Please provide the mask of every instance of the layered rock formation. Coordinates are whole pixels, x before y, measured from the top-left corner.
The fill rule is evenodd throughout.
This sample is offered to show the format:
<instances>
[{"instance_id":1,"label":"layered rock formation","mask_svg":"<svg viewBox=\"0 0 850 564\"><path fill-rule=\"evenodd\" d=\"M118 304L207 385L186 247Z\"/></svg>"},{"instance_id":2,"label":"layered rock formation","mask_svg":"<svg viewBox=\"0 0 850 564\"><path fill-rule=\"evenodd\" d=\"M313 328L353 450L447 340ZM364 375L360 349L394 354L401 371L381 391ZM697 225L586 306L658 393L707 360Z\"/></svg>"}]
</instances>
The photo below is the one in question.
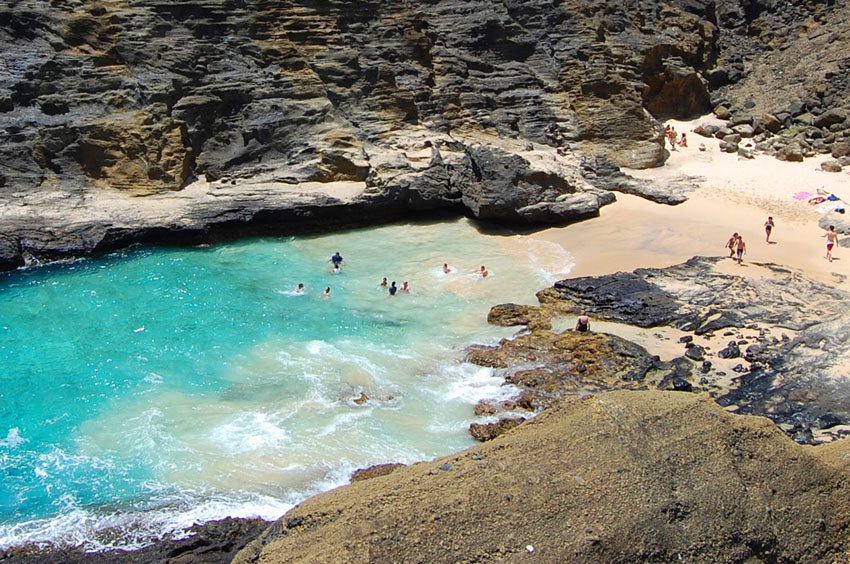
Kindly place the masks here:
<instances>
[{"instance_id":1,"label":"layered rock formation","mask_svg":"<svg viewBox=\"0 0 850 564\"><path fill-rule=\"evenodd\" d=\"M0 268L10 268L27 259L79 254L140 241L193 241L248 230L283 232L315 226L373 222L416 211L444 208L464 211L480 218L525 223L565 222L592 215L613 197L579 172L579 154L597 153L620 165L655 166L666 158L656 116L685 116L709 109L705 77L714 66L723 32L718 13L732 8L707 2L630 2L600 7L584 1L437 2L281 2L218 0L170 2L79 1L49 5L31 0L10 0L0 10L0 121ZM213 183L206 190L184 188L196 177Z\"/></svg>"}]
</instances>

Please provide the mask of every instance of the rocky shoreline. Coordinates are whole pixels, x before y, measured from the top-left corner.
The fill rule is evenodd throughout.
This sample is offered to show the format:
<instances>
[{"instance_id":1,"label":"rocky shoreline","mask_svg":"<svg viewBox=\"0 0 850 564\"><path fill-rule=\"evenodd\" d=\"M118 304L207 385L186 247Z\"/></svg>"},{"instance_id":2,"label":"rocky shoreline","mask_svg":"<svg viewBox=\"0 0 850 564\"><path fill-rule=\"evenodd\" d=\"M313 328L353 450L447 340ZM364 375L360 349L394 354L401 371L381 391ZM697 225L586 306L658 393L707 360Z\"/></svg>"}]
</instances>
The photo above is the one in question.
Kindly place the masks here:
<instances>
[{"instance_id":1,"label":"rocky shoreline","mask_svg":"<svg viewBox=\"0 0 850 564\"><path fill-rule=\"evenodd\" d=\"M727 410L742 414L768 417L797 442L810 444L850 435L850 399L840 375L846 370L850 327L850 296L844 291L815 281L794 270L779 265L753 263L753 267L764 269L766 276L729 275L718 271L716 266L727 259L718 257L695 257L685 263L666 268L642 269L603 276L562 280L538 293L539 307L505 305L492 308L489 321L503 326L524 325L528 330L496 347L470 347L466 359L476 364L493 367L505 375L505 381L524 389L510 410L537 412L571 395L584 395L618 389L652 389L706 392ZM577 315L584 310L596 321L610 321L647 328L671 327L681 331L681 356L666 361L614 335L551 331L553 319ZM492 439L504 424L495 422L489 433L476 426L474 434ZM730 373L714 365L724 361L733 367ZM694 342L701 337L704 344Z\"/></svg>"}]
</instances>

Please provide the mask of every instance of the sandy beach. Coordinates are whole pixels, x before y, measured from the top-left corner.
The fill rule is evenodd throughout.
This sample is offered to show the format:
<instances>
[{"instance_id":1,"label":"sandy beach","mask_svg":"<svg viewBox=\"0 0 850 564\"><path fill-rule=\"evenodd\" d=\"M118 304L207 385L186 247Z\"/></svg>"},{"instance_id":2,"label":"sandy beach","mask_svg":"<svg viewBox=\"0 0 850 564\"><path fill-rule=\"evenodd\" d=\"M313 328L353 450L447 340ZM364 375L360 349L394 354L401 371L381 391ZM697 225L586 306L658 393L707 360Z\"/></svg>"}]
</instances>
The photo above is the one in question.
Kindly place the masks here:
<instances>
[{"instance_id":1,"label":"sandy beach","mask_svg":"<svg viewBox=\"0 0 850 564\"><path fill-rule=\"evenodd\" d=\"M850 177L846 172L832 173L821 171L820 164L828 155L807 159L801 163L782 162L770 156L761 155L749 159L721 152L716 139L706 139L691 132L695 126L709 120L705 118L687 122L673 122L678 132L687 132L691 144L672 153L665 166L654 169L625 171L633 176L663 182L683 177L694 178L700 187L689 195L688 202L675 206L660 205L631 195L617 194L617 203L602 208L600 218L535 233L533 237L561 244L575 256L576 264L570 276L590 276L645 267L662 267L680 263L695 255L712 256L729 255L725 245L733 232L741 233L748 247L741 267L731 259L719 267L722 271L750 276L769 275L758 263L777 263L801 270L809 276L829 284L850 288L850 253L840 246L833 250L833 262L826 261L824 230L817 225L822 214L806 201L793 198L801 192L829 192L847 203L850 198ZM776 225L769 245L765 240L764 222L771 215ZM700 143L705 145L705 152L699 149Z\"/></svg>"}]
</instances>

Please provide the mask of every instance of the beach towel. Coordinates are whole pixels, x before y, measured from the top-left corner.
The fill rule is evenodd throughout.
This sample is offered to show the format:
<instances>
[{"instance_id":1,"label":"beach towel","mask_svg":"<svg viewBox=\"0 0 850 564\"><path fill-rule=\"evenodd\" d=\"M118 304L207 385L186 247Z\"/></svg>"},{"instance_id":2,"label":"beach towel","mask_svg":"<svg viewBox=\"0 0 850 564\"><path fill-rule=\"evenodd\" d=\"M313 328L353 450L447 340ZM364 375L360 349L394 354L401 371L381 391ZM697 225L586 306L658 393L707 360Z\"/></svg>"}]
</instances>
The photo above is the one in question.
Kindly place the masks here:
<instances>
[{"instance_id":1,"label":"beach towel","mask_svg":"<svg viewBox=\"0 0 850 564\"><path fill-rule=\"evenodd\" d=\"M813 208L818 212L823 214L831 212L843 207L839 202L826 202Z\"/></svg>"},{"instance_id":2,"label":"beach towel","mask_svg":"<svg viewBox=\"0 0 850 564\"><path fill-rule=\"evenodd\" d=\"M827 200L825 198L821 196L817 196L812 198L807 201L811 205L816 205L821 204Z\"/></svg>"},{"instance_id":3,"label":"beach towel","mask_svg":"<svg viewBox=\"0 0 850 564\"><path fill-rule=\"evenodd\" d=\"M797 200L806 200L812 197L814 194L810 192L801 191L793 195L793 198Z\"/></svg>"}]
</instances>

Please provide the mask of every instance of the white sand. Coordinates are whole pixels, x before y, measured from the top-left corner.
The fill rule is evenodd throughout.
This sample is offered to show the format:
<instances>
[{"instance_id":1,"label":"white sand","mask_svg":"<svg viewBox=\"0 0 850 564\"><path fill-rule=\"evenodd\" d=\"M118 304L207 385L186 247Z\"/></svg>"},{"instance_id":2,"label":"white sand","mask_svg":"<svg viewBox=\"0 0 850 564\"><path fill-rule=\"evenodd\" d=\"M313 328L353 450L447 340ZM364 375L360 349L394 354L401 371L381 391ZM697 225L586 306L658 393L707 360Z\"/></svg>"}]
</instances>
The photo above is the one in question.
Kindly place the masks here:
<instances>
[{"instance_id":1,"label":"white sand","mask_svg":"<svg viewBox=\"0 0 850 564\"><path fill-rule=\"evenodd\" d=\"M683 176L700 178L698 190L690 194L687 202L677 206L657 204L634 196L618 194L616 203L603 208L599 218L537 233L533 237L560 243L576 257L576 264L570 276L595 275L644 267L661 267L680 263L695 255L726 256L728 251L724 246L733 232L741 233L748 247L742 267L730 260L720 265L722 271L750 276L763 276L768 272L752 262L773 262L801 270L812 278L850 290L850 252L839 246L833 250L834 262L824 259L826 238L818 224L821 214L805 201L794 200L793 195L802 191L814 193L819 189L834 194L850 205L850 177L845 173L828 173L820 170L820 164L826 157L809 158L802 163L781 162L770 156L758 156L752 160L720 152L717 140L703 138L690 131L702 120L676 123L677 132L688 131L690 146L673 152L666 165L660 168L627 172L634 176L662 182ZM765 242L764 222L771 215L776 224L769 244ZM700 142L706 145L707 151L699 151Z\"/></svg>"},{"instance_id":2,"label":"white sand","mask_svg":"<svg viewBox=\"0 0 850 564\"><path fill-rule=\"evenodd\" d=\"M754 263L777 263L800 270L813 279L850 291L850 251L839 246L833 250L834 262L824 259L826 239L817 221L823 216L806 202L795 200L793 195L802 191L816 193L818 189L834 194L850 205L850 177L845 173L828 173L820 170L820 163L828 156L808 159L801 163L787 163L768 156L759 156L752 160L721 152L717 140L703 138L690 131L705 119L692 122L674 124L678 132L687 131L690 146L673 152L665 166L655 169L626 172L636 177L665 181L685 176L700 178L698 190L690 194L687 202L677 206L657 204L635 196L618 194L616 203L602 208L600 218L535 233L534 238L559 243L575 256L575 265L568 276L592 276L644 267L663 267L681 263L695 255L729 256L724 246L733 232L740 232L748 246L742 267L731 258L717 267L720 272L750 276L776 276L773 272ZM677 343L679 331L665 329L641 330L617 324L593 322L593 329L615 334L641 344L652 353L668 358L684 352L683 345ZM729 338L718 335L713 340L700 338L698 343L717 352ZM769 245L765 240L764 222L771 215L776 223ZM718 358L712 357L718 368L729 369ZM706 151L699 151L700 142L705 144ZM732 383L713 382L724 387Z\"/></svg>"}]
</instances>

